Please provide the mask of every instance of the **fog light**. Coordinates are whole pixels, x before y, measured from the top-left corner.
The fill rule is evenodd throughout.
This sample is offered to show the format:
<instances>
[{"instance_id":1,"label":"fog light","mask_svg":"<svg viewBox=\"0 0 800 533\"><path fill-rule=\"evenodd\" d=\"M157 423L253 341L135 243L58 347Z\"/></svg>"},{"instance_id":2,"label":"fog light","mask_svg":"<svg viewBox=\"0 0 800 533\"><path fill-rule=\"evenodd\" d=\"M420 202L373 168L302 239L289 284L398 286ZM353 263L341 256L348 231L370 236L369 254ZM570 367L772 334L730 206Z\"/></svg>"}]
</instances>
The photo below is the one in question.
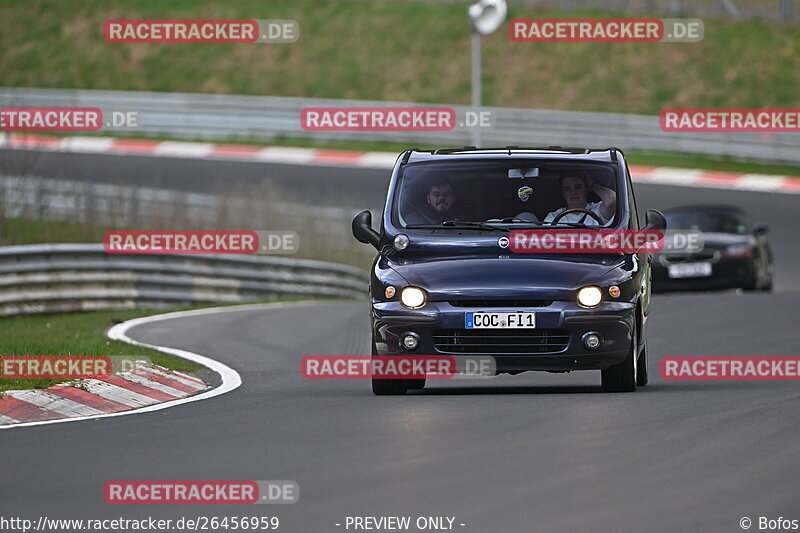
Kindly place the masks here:
<instances>
[{"instance_id":1,"label":"fog light","mask_svg":"<svg viewBox=\"0 0 800 533\"><path fill-rule=\"evenodd\" d=\"M402 345L404 349L411 351L415 350L418 346L419 342L419 337L414 333L407 333L402 336Z\"/></svg>"},{"instance_id":2,"label":"fog light","mask_svg":"<svg viewBox=\"0 0 800 533\"><path fill-rule=\"evenodd\" d=\"M582 341L586 348L592 350L597 349L601 344L602 340L599 334L591 332L583 334Z\"/></svg>"}]
</instances>

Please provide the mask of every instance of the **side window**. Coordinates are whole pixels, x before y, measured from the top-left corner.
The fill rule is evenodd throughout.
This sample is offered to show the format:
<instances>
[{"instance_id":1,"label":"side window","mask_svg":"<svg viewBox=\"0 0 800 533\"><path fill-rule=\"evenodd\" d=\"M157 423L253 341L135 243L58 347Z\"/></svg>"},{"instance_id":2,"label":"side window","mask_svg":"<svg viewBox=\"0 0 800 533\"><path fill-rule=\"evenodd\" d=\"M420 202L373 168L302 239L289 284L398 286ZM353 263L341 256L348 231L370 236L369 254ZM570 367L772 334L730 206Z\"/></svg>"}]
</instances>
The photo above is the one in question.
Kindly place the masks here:
<instances>
[{"instance_id":1,"label":"side window","mask_svg":"<svg viewBox=\"0 0 800 533\"><path fill-rule=\"evenodd\" d=\"M628 193L628 203L631 210L632 229L638 229L640 228L638 211L635 199L635 196L629 170L626 162L625 168L626 172L626 178Z\"/></svg>"}]
</instances>

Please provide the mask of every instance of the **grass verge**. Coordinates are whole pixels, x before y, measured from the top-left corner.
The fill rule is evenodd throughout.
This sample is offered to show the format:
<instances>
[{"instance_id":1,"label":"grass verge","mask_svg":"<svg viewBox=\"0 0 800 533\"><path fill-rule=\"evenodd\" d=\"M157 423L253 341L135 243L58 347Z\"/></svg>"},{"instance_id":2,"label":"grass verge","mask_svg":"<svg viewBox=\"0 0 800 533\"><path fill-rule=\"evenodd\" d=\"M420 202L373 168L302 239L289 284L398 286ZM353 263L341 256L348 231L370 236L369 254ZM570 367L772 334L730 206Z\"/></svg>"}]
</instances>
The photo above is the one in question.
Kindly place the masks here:
<instances>
[{"instance_id":1,"label":"grass verge","mask_svg":"<svg viewBox=\"0 0 800 533\"><path fill-rule=\"evenodd\" d=\"M121 321L157 313L152 311L139 310L120 310L9 317L0 319L0 336L3 340L0 355L69 355L146 356L154 363L175 370L186 372L193 372L201 369L199 365L183 359L157 351L108 339L104 333L108 328ZM67 380L0 379L0 390L45 388Z\"/></svg>"}]
</instances>

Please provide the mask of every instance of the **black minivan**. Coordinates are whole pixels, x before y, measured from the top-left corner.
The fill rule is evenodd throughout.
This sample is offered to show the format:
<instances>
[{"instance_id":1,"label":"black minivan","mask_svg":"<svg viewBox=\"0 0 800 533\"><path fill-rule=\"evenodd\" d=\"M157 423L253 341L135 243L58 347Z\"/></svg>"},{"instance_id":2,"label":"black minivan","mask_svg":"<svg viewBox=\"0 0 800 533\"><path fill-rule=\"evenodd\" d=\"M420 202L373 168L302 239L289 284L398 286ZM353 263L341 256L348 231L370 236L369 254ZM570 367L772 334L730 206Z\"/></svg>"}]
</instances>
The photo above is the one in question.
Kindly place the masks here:
<instances>
[{"instance_id":1,"label":"black minivan","mask_svg":"<svg viewBox=\"0 0 800 533\"><path fill-rule=\"evenodd\" d=\"M601 369L603 389L610 391L631 391L647 383L647 348L645 327L650 303L651 255L646 251L595 253L518 253L509 246L509 234L518 230L551 231L557 228L592 230L666 230L666 221L659 211L647 210L645 224L640 224L630 176L624 154L617 148L598 150L559 147L526 148L510 147L493 149L406 150L394 165L379 231L372 228L371 212L365 210L354 217L352 228L355 238L379 250L372 268L370 290L373 358L389 355L424 356L493 356L497 373L518 373L531 370L558 372ZM424 387L426 379L372 379L373 392L378 395L401 394Z\"/></svg>"}]
</instances>

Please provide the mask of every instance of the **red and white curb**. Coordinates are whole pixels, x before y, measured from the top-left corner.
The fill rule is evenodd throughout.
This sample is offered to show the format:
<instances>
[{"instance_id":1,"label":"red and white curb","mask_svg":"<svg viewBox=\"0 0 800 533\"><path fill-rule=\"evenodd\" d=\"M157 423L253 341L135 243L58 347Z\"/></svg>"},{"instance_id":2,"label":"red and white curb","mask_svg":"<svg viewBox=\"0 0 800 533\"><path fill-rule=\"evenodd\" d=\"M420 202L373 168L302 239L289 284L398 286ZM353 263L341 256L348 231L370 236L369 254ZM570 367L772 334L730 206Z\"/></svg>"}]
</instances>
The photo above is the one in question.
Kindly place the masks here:
<instances>
[{"instance_id":1,"label":"red and white curb","mask_svg":"<svg viewBox=\"0 0 800 533\"><path fill-rule=\"evenodd\" d=\"M155 365L147 365L139 368L135 373L123 372L111 376L83 379L56 385L47 389L6 391L0 401L0 424L17 424L27 422L46 421L67 418L89 417L120 412L183 398L207 389L209 385L194 377Z\"/></svg>"},{"instance_id":2,"label":"red and white curb","mask_svg":"<svg viewBox=\"0 0 800 533\"><path fill-rule=\"evenodd\" d=\"M85 379L76 381L77 387L67 383L41 390L13 390L4 392L0 402L0 430L151 412L222 395L241 386L242 381L238 372L226 365L209 357L184 350L140 342L128 337L127 332L130 328L144 324L177 318L183 318L198 315L246 310L250 308L278 307L288 304L254 304L246 305L175 312L138 318L118 324L108 330L107 335L111 339L153 349L192 361L217 373L220 377L220 385L212 388L201 380L192 376L153 365L136 373L120 373L100 379Z\"/></svg>"},{"instance_id":3,"label":"red and white curb","mask_svg":"<svg viewBox=\"0 0 800 533\"><path fill-rule=\"evenodd\" d=\"M228 160L303 165L336 166L382 169L391 169L398 157L397 153L382 152L330 150L284 147L264 147L245 145L125 139L105 137L58 137L22 134L0 134L0 147L76 153L88 153L219 160ZM638 182L680 186L780 193L800 194L800 177L722 172L666 167L651 167L634 165L630 167L633 179Z\"/></svg>"}]
</instances>

